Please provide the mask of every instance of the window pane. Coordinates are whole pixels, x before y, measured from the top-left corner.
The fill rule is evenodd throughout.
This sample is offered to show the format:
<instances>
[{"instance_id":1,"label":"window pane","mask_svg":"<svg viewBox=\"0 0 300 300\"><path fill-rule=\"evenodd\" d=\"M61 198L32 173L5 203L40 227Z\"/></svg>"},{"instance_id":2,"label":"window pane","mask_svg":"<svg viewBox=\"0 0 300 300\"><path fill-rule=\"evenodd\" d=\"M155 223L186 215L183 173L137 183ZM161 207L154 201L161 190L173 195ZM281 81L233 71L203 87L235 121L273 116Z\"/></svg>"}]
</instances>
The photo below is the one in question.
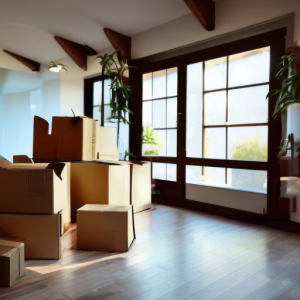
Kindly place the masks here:
<instances>
[{"instance_id":1,"label":"window pane","mask_svg":"<svg viewBox=\"0 0 300 300\"><path fill-rule=\"evenodd\" d=\"M143 135L142 150L142 154L144 155L155 156L159 155L159 152L161 148L162 144L160 140L160 136L155 132L151 126L147 126L143 128Z\"/></svg>"},{"instance_id":2,"label":"window pane","mask_svg":"<svg viewBox=\"0 0 300 300\"><path fill-rule=\"evenodd\" d=\"M228 86L230 87L260 83L269 81L270 54L270 47L262 48L233 55L229 56L229 65Z\"/></svg>"},{"instance_id":3,"label":"window pane","mask_svg":"<svg viewBox=\"0 0 300 300\"><path fill-rule=\"evenodd\" d=\"M101 105L102 93L102 81L98 81L93 83L93 105ZM110 84L111 80L109 79L105 79L104 82L104 102L105 104L109 104L110 103L111 95Z\"/></svg>"},{"instance_id":4,"label":"window pane","mask_svg":"<svg viewBox=\"0 0 300 300\"><path fill-rule=\"evenodd\" d=\"M167 178L167 168L165 163L152 163L152 178L164 180L168 179Z\"/></svg>"},{"instance_id":5,"label":"window pane","mask_svg":"<svg viewBox=\"0 0 300 300\"><path fill-rule=\"evenodd\" d=\"M230 90L228 92L228 121L230 124L261 123L268 123L268 102L266 99L266 95L269 89L269 85L264 85L260 86L245 88Z\"/></svg>"},{"instance_id":6,"label":"window pane","mask_svg":"<svg viewBox=\"0 0 300 300\"><path fill-rule=\"evenodd\" d=\"M146 101L148 102L143 102L143 114L142 118L143 124L143 128L146 128L148 126L152 126L152 101Z\"/></svg>"},{"instance_id":7,"label":"window pane","mask_svg":"<svg viewBox=\"0 0 300 300\"><path fill-rule=\"evenodd\" d=\"M234 189L238 189L257 192L266 193L267 191L267 171L246 170L242 169L228 169L227 173L228 187L230 187Z\"/></svg>"},{"instance_id":8,"label":"window pane","mask_svg":"<svg viewBox=\"0 0 300 300\"><path fill-rule=\"evenodd\" d=\"M177 127L177 98L170 98L168 99L167 100L167 128Z\"/></svg>"},{"instance_id":9,"label":"window pane","mask_svg":"<svg viewBox=\"0 0 300 300\"><path fill-rule=\"evenodd\" d=\"M207 125L225 125L226 119L226 93L225 91L222 91L218 92L213 92L205 94L204 103L204 124Z\"/></svg>"},{"instance_id":10,"label":"window pane","mask_svg":"<svg viewBox=\"0 0 300 300\"><path fill-rule=\"evenodd\" d=\"M111 80L109 79L105 79L104 84L104 104L109 104L111 99L111 91L110 86Z\"/></svg>"},{"instance_id":11,"label":"window pane","mask_svg":"<svg viewBox=\"0 0 300 300\"><path fill-rule=\"evenodd\" d=\"M202 62L193 64L187 66L187 101L186 124L186 156L198 158L202 157L202 90Z\"/></svg>"},{"instance_id":12,"label":"window pane","mask_svg":"<svg viewBox=\"0 0 300 300\"><path fill-rule=\"evenodd\" d=\"M225 168L209 167L203 167L203 173L202 180L202 184L210 184L220 186L224 186L225 184Z\"/></svg>"},{"instance_id":13,"label":"window pane","mask_svg":"<svg viewBox=\"0 0 300 300\"><path fill-rule=\"evenodd\" d=\"M175 164L167 164L167 180L170 181L177 181L177 165Z\"/></svg>"},{"instance_id":14,"label":"window pane","mask_svg":"<svg viewBox=\"0 0 300 300\"><path fill-rule=\"evenodd\" d=\"M206 158L225 159L226 155L225 151L226 149L226 132L225 128L206 128L204 131L204 158Z\"/></svg>"},{"instance_id":15,"label":"window pane","mask_svg":"<svg viewBox=\"0 0 300 300\"><path fill-rule=\"evenodd\" d=\"M153 127L156 128L166 128L166 100L157 100L153 101Z\"/></svg>"},{"instance_id":16,"label":"window pane","mask_svg":"<svg viewBox=\"0 0 300 300\"><path fill-rule=\"evenodd\" d=\"M159 155L162 156L166 156L166 147L167 149L166 140L166 130L154 130L154 134L157 135L157 139L159 144L160 144L159 151Z\"/></svg>"},{"instance_id":17,"label":"window pane","mask_svg":"<svg viewBox=\"0 0 300 300\"><path fill-rule=\"evenodd\" d=\"M166 97L166 70L160 70L162 71L153 72L153 99L157 98L161 98Z\"/></svg>"},{"instance_id":18,"label":"window pane","mask_svg":"<svg viewBox=\"0 0 300 300\"><path fill-rule=\"evenodd\" d=\"M100 108L100 106L94 106L93 109L93 119L98 120L100 125L101 122L101 114L99 110Z\"/></svg>"},{"instance_id":19,"label":"window pane","mask_svg":"<svg viewBox=\"0 0 300 300\"><path fill-rule=\"evenodd\" d=\"M185 182L191 184L196 184L200 185L201 184L202 172L202 167L200 166L195 166L187 165L186 168L186 178Z\"/></svg>"},{"instance_id":20,"label":"window pane","mask_svg":"<svg viewBox=\"0 0 300 300\"><path fill-rule=\"evenodd\" d=\"M171 129L167 130L167 156L174 157L178 156L177 155L177 130L175 129Z\"/></svg>"},{"instance_id":21,"label":"window pane","mask_svg":"<svg viewBox=\"0 0 300 300\"><path fill-rule=\"evenodd\" d=\"M112 122L111 122L108 120L106 119L109 118L111 115L111 110L110 105L104 105L104 126L111 126Z\"/></svg>"},{"instance_id":22,"label":"window pane","mask_svg":"<svg viewBox=\"0 0 300 300\"><path fill-rule=\"evenodd\" d=\"M102 91L102 81L96 81L98 82L94 82L93 87L93 103L94 107L96 105L101 105Z\"/></svg>"},{"instance_id":23,"label":"window pane","mask_svg":"<svg viewBox=\"0 0 300 300\"><path fill-rule=\"evenodd\" d=\"M228 128L228 159L242 160L261 161L267 161L267 155L268 149L267 145L268 137L268 126L251 126L249 127L234 127Z\"/></svg>"},{"instance_id":24,"label":"window pane","mask_svg":"<svg viewBox=\"0 0 300 300\"><path fill-rule=\"evenodd\" d=\"M143 74L143 100L148 100L152 99L152 73L146 73L148 74Z\"/></svg>"},{"instance_id":25,"label":"window pane","mask_svg":"<svg viewBox=\"0 0 300 300\"><path fill-rule=\"evenodd\" d=\"M205 79L204 77L205 84L205 90L213 90L217 89L224 88L226 87L227 69L226 62L227 64L227 58L225 57L221 57L223 58L219 58L211 60L205 62Z\"/></svg>"},{"instance_id":26,"label":"window pane","mask_svg":"<svg viewBox=\"0 0 300 300\"><path fill-rule=\"evenodd\" d=\"M177 69L176 67L167 70L167 95L168 97L173 96L177 96Z\"/></svg>"}]
</instances>

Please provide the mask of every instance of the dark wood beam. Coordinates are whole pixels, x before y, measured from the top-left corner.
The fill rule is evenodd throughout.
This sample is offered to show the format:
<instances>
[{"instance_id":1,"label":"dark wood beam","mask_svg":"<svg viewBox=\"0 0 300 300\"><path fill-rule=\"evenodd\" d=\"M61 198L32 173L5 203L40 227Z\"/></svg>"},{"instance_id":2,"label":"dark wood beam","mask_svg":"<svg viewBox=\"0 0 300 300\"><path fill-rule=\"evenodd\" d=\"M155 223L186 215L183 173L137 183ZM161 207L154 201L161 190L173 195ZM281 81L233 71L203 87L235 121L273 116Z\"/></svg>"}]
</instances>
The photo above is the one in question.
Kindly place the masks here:
<instances>
[{"instance_id":1,"label":"dark wood beam","mask_svg":"<svg viewBox=\"0 0 300 300\"><path fill-rule=\"evenodd\" d=\"M108 28L104 28L104 31L107 37L115 49L116 50L120 51L122 56L127 59L130 60L131 58L131 37L126 36L110 29Z\"/></svg>"},{"instance_id":2,"label":"dark wood beam","mask_svg":"<svg viewBox=\"0 0 300 300\"><path fill-rule=\"evenodd\" d=\"M211 31L215 29L215 2L212 0L184 0L185 2L192 12L196 17L201 24L207 31Z\"/></svg>"},{"instance_id":3,"label":"dark wood beam","mask_svg":"<svg viewBox=\"0 0 300 300\"><path fill-rule=\"evenodd\" d=\"M2 50L6 53L13 57L24 65L30 69L35 72L39 72L40 68L40 64L39 63L32 60L19 55L11 52L7 50Z\"/></svg>"},{"instance_id":4,"label":"dark wood beam","mask_svg":"<svg viewBox=\"0 0 300 300\"><path fill-rule=\"evenodd\" d=\"M54 38L76 64L85 71L87 71L87 56L96 55L97 53L95 50L90 47L86 45L82 45L72 41L56 36Z\"/></svg>"}]
</instances>

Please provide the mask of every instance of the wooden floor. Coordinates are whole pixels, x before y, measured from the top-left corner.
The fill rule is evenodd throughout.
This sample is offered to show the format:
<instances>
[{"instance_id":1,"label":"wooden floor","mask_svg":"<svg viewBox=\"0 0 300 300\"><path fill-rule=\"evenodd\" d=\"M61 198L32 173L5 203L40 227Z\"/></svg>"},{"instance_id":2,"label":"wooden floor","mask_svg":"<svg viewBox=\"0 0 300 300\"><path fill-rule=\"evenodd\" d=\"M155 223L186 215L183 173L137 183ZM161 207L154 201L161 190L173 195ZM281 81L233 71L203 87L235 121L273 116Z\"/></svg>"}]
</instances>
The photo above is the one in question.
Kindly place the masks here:
<instances>
[{"instance_id":1,"label":"wooden floor","mask_svg":"<svg viewBox=\"0 0 300 300\"><path fill-rule=\"evenodd\" d=\"M17 284L10 288L0 288L0 299L82 299L86 300L95 299L123 300L128 299L212 299L225 300L256 299L267 300L300 299L300 235L193 211L159 205L155 205L149 210L135 214L136 231L137 237L129 251L124 253L76 250L76 227L75 223L63 237L64 252L60 261L46 260L26 260L26 276Z\"/></svg>"}]
</instances>

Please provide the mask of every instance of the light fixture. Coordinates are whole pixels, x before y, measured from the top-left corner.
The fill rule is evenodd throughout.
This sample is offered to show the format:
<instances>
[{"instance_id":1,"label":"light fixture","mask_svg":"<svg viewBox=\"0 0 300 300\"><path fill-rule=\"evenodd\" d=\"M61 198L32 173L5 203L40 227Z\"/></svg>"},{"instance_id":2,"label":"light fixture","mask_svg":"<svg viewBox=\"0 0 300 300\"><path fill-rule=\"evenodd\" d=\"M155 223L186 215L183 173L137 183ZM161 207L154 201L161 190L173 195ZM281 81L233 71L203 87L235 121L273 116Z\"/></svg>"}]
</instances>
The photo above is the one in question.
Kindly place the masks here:
<instances>
[{"instance_id":1,"label":"light fixture","mask_svg":"<svg viewBox=\"0 0 300 300\"><path fill-rule=\"evenodd\" d=\"M48 71L55 72L66 73L67 71L67 67L63 64L55 64L52 60L51 62L52 64L53 65L48 68L50 70Z\"/></svg>"}]
</instances>

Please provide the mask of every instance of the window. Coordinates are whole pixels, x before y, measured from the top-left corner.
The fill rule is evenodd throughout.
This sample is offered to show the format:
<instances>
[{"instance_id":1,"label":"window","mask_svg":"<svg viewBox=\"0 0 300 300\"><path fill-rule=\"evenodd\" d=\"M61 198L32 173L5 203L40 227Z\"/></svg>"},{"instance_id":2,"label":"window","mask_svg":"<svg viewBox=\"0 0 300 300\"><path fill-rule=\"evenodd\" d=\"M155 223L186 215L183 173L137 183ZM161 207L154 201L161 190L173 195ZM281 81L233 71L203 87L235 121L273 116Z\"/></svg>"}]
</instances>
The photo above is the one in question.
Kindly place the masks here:
<instances>
[{"instance_id":1,"label":"window","mask_svg":"<svg viewBox=\"0 0 300 300\"><path fill-rule=\"evenodd\" d=\"M84 95L85 111L85 115L93 118L99 120L99 124L106 127L117 127L117 123L108 121L108 119L111 115L110 101L111 97L110 83L110 79L104 78L101 76L85 79L84 84ZM125 152L129 147L129 128L128 124L120 123L120 128L118 146L121 161L124 158ZM102 90L103 78L104 80L104 99L102 99ZM103 113L103 119L101 114Z\"/></svg>"},{"instance_id":2,"label":"window","mask_svg":"<svg viewBox=\"0 0 300 300\"><path fill-rule=\"evenodd\" d=\"M99 120L99 124L101 125L101 107L103 104L104 110L103 109L104 114L103 121L104 126L108 126L108 123L107 118L109 118L111 114L110 111L110 97L111 99L110 84L111 80L109 79L105 79L104 82L104 99L102 102L102 80L96 81L93 84L93 118Z\"/></svg>"},{"instance_id":3,"label":"window","mask_svg":"<svg viewBox=\"0 0 300 300\"><path fill-rule=\"evenodd\" d=\"M170 69L159 70L159 71L143 74L143 96L142 113L143 135L142 156L156 156L177 157L177 68L168 68Z\"/></svg>"},{"instance_id":4,"label":"window","mask_svg":"<svg viewBox=\"0 0 300 300\"><path fill-rule=\"evenodd\" d=\"M226 160L260 161L266 162L268 158L268 102L265 97L269 89L270 47L262 48L188 65L187 70L187 111L186 134L186 157ZM267 171L234 169L230 168L200 167L187 166L187 182L195 181L201 184L210 184L240 189L254 190L266 193L266 185ZM193 180L189 174L198 174Z\"/></svg>"}]
</instances>

